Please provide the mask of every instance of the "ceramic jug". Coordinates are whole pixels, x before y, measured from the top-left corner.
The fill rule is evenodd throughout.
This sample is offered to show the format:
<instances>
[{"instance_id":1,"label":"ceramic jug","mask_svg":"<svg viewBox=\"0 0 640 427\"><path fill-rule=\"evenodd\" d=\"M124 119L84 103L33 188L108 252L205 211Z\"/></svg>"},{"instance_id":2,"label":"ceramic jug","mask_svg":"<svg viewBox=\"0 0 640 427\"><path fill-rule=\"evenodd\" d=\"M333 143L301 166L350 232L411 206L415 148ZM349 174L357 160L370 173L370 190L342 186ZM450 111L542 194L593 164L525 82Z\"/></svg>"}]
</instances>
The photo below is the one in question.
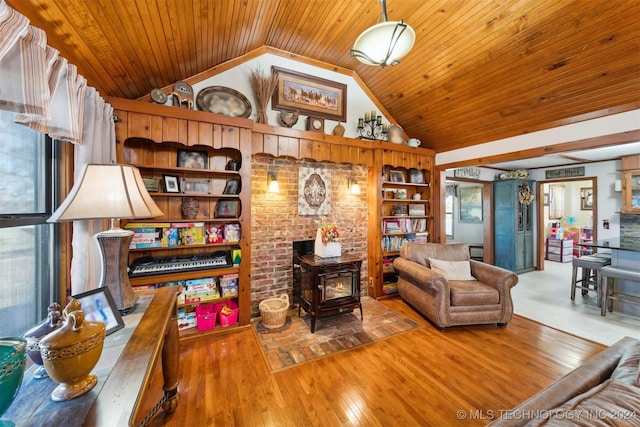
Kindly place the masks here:
<instances>
[{"instance_id":1,"label":"ceramic jug","mask_svg":"<svg viewBox=\"0 0 640 427\"><path fill-rule=\"evenodd\" d=\"M407 145L412 147L416 147L420 146L421 142L419 139L415 138L412 138L407 141Z\"/></svg>"}]
</instances>

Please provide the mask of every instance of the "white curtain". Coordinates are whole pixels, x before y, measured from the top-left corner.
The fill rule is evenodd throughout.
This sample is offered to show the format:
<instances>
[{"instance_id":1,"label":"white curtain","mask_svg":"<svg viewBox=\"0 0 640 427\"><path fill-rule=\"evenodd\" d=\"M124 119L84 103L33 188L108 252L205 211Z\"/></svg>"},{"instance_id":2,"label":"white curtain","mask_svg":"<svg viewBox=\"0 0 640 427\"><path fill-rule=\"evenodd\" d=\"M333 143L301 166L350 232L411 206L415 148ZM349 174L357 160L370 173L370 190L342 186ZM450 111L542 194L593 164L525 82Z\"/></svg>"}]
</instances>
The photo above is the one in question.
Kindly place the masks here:
<instances>
[{"instance_id":1,"label":"white curtain","mask_svg":"<svg viewBox=\"0 0 640 427\"><path fill-rule=\"evenodd\" d=\"M549 219L560 219L564 217L565 205L565 193L565 186L561 184L553 184L549 186Z\"/></svg>"},{"instance_id":2,"label":"white curtain","mask_svg":"<svg viewBox=\"0 0 640 427\"><path fill-rule=\"evenodd\" d=\"M82 129L82 138L83 144L75 146L74 154L75 160L74 170L76 177L86 163L100 163L105 164L115 162L115 131L113 117L113 108L102 99L97 91L92 87L88 87L86 93L84 104L84 125ZM99 287L102 270L101 254L98 245L93 236L105 228L102 220L73 221L73 238L72 242L73 254L71 269L71 279L72 295Z\"/></svg>"},{"instance_id":3,"label":"white curtain","mask_svg":"<svg viewBox=\"0 0 640 427\"><path fill-rule=\"evenodd\" d=\"M16 112L16 122L48 134L54 139L75 143L74 166L77 175L85 163L112 163L115 159L115 132L112 109L93 87L88 87L85 78L77 73L77 67L59 56L59 52L46 44L46 34L40 29L30 26L27 19L8 6L4 0L0 0L0 95L0 109ZM92 236L103 229L103 221L75 221L73 225L73 252L71 272L71 293L75 294L98 287L102 263L98 247Z\"/></svg>"}]
</instances>

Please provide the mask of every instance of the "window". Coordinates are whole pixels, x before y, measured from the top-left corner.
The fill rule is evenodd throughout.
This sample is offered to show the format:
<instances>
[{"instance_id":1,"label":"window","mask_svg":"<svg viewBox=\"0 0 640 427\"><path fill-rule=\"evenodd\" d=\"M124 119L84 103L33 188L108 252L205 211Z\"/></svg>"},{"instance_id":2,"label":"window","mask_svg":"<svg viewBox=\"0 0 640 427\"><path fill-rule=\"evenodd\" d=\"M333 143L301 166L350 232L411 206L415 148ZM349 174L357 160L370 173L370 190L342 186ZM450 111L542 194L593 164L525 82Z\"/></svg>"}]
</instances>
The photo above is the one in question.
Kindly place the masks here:
<instances>
[{"instance_id":1,"label":"window","mask_svg":"<svg viewBox=\"0 0 640 427\"><path fill-rule=\"evenodd\" d=\"M0 320L0 336L19 336L46 317L49 304L53 301L60 301L57 262L55 258L54 241L56 226L46 222L52 211L52 197L54 185L54 172L59 169L54 166L53 143L46 136L21 125L13 123L14 112L0 111Z\"/></svg>"},{"instance_id":2,"label":"window","mask_svg":"<svg viewBox=\"0 0 640 427\"><path fill-rule=\"evenodd\" d=\"M445 232L446 238L453 239L454 235L453 225L454 221L454 209L455 193L456 187L452 185L446 185L445 208Z\"/></svg>"}]
</instances>

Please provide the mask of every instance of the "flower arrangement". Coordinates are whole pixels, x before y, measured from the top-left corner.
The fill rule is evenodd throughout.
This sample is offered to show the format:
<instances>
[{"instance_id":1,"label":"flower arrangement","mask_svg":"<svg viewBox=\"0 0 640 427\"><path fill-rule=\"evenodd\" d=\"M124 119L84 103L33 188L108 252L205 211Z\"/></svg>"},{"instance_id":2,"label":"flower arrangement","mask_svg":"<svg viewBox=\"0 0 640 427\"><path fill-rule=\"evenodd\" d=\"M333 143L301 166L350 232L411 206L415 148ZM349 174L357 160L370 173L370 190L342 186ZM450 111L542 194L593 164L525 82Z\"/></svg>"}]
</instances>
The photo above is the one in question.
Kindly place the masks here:
<instances>
[{"instance_id":1,"label":"flower arrangement","mask_svg":"<svg viewBox=\"0 0 640 427\"><path fill-rule=\"evenodd\" d=\"M533 201L535 197L533 193L528 185L523 185L519 193L519 203L522 204L528 205Z\"/></svg>"},{"instance_id":2,"label":"flower arrangement","mask_svg":"<svg viewBox=\"0 0 640 427\"><path fill-rule=\"evenodd\" d=\"M326 244L330 242L336 242L339 240L340 234L339 230L336 224L332 223L328 223L323 220L319 222L319 228L321 232L322 240L323 244Z\"/></svg>"}]
</instances>

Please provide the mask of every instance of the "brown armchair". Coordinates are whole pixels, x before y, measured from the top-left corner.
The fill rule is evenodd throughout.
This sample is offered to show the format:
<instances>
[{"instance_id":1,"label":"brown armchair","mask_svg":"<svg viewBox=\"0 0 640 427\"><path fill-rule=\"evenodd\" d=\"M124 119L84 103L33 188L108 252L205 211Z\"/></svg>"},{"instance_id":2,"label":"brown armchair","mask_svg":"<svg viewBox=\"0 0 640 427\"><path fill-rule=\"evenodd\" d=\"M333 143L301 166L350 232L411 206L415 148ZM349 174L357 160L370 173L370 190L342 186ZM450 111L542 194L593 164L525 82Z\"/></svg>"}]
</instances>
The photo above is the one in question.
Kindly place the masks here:
<instances>
[{"instance_id":1,"label":"brown armchair","mask_svg":"<svg viewBox=\"0 0 640 427\"><path fill-rule=\"evenodd\" d=\"M449 244L427 243L406 243L401 249L400 257L394 259L394 267L399 271L398 290L403 300L430 320L441 330L451 326L494 323L504 328L511 319L513 310L510 289L518 283L518 276L513 272L488 264L470 259L468 245L461 243Z\"/></svg>"}]
</instances>

